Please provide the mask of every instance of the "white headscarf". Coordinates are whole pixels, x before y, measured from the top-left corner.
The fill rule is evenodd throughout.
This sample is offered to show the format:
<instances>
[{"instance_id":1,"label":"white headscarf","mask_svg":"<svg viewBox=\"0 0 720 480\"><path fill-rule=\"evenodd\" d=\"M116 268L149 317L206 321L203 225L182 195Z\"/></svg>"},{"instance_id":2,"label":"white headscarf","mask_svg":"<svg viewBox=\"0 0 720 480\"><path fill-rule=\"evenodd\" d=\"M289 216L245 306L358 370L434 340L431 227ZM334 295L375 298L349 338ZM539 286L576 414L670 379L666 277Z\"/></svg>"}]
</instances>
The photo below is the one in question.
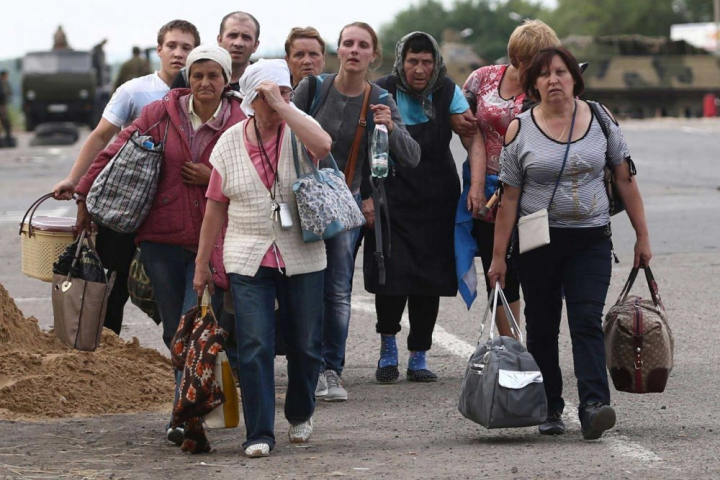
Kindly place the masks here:
<instances>
[{"instance_id":1,"label":"white headscarf","mask_svg":"<svg viewBox=\"0 0 720 480\"><path fill-rule=\"evenodd\" d=\"M275 83L280 87L292 87L290 80L290 72L286 61L281 59L260 59L255 63L247 67L239 83L240 94L243 98L241 108L245 114L249 116L254 115L254 110L251 103L256 99L257 95L256 89L259 84L264 81L271 81Z\"/></svg>"},{"instance_id":2,"label":"white headscarf","mask_svg":"<svg viewBox=\"0 0 720 480\"><path fill-rule=\"evenodd\" d=\"M218 45L204 44L193 49L187 57L186 64L188 75L188 79L192 64L201 60L211 60L219 64L222 68L225 79L227 85L230 81L232 73L232 60L228 51Z\"/></svg>"}]
</instances>

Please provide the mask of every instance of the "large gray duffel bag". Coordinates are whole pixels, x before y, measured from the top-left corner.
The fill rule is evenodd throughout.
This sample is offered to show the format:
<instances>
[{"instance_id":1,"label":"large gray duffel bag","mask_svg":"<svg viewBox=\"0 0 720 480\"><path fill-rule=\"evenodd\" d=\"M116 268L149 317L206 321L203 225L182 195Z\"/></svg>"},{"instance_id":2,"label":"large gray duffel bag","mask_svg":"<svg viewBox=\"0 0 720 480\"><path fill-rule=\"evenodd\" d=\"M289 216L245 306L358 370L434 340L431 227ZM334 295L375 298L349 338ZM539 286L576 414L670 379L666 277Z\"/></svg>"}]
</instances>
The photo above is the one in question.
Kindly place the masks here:
<instances>
[{"instance_id":1,"label":"large gray duffel bag","mask_svg":"<svg viewBox=\"0 0 720 480\"><path fill-rule=\"evenodd\" d=\"M542 424L547 418L547 402L541 373L537 364L532 356L522 344L522 336L516 321L512 315L498 282L493 294L494 301L488 303L481 326L481 332L477 347L468 363L460 394L458 409L463 416L487 428L504 428L527 427ZM508 318L520 341L510 337L494 336L495 320L498 296L500 296ZM485 343L481 343L483 328L493 305L489 339Z\"/></svg>"}]
</instances>

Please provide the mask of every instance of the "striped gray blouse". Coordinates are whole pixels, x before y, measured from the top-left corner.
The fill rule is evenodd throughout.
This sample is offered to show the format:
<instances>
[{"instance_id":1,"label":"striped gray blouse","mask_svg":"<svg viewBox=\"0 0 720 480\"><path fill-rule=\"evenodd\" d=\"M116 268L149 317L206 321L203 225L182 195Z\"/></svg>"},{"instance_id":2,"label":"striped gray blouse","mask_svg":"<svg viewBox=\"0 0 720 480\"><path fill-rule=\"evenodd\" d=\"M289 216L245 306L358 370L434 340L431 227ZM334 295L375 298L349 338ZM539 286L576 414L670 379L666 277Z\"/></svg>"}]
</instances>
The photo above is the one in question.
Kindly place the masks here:
<instances>
[{"instance_id":1,"label":"striped gray blouse","mask_svg":"<svg viewBox=\"0 0 720 480\"><path fill-rule=\"evenodd\" d=\"M609 140L606 139L596 117L592 117L588 129L582 137L571 143L567 161L552 206L548 207L556 181L561 169L567 143L555 141L543 133L538 126L532 109L517 116L520 121L520 128L514 140L502 149L500 181L512 187L522 188L520 204L521 217L545 208L549 209L549 223L551 227L576 228L604 226L610 221L608 200L603 180L606 148L613 164L619 165L630 155L621 131L617 123L602 109L602 116L609 133Z\"/></svg>"}]
</instances>

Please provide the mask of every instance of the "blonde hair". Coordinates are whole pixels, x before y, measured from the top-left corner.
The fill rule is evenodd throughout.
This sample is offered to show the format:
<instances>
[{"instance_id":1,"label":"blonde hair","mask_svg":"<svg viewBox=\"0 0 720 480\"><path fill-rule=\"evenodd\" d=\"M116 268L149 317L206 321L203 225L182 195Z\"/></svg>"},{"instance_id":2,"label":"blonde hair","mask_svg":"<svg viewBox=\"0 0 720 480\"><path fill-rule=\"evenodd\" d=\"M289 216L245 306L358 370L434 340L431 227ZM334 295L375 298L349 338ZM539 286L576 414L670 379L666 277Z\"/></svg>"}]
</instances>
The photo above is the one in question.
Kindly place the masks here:
<instances>
[{"instance_id":1,"label":"blonde hair","mask_svg":"<svg viewBox=\"0 0 720 480\"><path fill-rule=\"evenodd\" d=\"M523 23L514 30L510 37L508 44L508 55L511 65L518 69L521 63L527 68L535 55L541 50L547 48L560 46L561 43L554 30L542 21L526 19Z\"/></svg>"}]
</instances>

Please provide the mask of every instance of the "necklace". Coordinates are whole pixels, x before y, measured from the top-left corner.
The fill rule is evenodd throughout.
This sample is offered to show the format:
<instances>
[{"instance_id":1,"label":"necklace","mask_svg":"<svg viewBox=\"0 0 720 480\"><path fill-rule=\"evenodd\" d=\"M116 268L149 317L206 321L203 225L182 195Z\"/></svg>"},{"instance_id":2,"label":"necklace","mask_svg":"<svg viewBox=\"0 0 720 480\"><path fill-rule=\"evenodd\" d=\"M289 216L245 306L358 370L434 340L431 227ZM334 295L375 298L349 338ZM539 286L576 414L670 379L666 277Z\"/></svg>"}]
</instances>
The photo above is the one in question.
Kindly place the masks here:
<instances>
[{"instance_id":1,"label":"necklace","mask_svg":"<svg viewBox=\"0 0 720 480\"><path fill-rule=\"evenodd\" d=\"M560 140L566 131L569 125L569 123L567 124L560 134L556 137L553 135L548 126L546 122L544 110L543 112L541 108L542 114L542 119L545 129L550 136L552 138L556 141L560 141ZM575 108L575 103L574 105L574 110ZM571 139L567 140L570 141Z\"/></svg>"}]
</instances>

